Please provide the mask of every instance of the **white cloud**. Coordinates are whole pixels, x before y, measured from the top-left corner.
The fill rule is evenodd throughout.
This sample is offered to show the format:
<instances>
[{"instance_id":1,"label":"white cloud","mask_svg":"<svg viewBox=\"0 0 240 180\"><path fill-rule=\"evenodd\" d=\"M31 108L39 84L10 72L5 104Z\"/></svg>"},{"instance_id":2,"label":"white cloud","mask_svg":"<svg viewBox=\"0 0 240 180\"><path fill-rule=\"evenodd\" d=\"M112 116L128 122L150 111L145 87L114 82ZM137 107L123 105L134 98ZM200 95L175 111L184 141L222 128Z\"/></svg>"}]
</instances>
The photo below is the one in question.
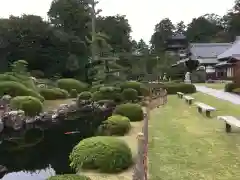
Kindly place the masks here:
<instances>
[{"instance_id":1,"label":"white cloud","mask_svg":"<svg viewBox=\"0 0 240 180\"><path fill-rule=\"evenodd\" d=\"M134 39L138 40L142 37L145 41L149 41L151 36L153 32L154 26L162 19L168 17L175 23L183 19L188 24L192 18L208 13L215 13L221 15L225 14L234 4L234 0L203 0L199 1L195 0L133 0L100 0L98 7L102 9L102 15L113 15L117 14L126 15L128 19L133 31L132 35ZM29 14L35 14L47 18L47 13L51 4L51 0L1 0L0 13L0 17L7 17L12 14L15 15L20 15L24 13Z\"/></svg>"}]
</instances>

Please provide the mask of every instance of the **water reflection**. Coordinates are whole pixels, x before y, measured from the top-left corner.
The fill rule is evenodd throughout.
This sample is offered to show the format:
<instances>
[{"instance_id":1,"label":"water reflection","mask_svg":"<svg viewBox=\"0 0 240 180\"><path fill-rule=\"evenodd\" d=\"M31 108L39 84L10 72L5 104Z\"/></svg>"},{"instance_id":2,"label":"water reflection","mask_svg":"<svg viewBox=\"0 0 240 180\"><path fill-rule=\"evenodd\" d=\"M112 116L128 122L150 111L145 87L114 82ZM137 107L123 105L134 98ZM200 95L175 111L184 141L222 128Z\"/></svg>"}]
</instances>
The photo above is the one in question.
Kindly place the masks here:
<instances>
[{"instance_id":1,"label":"water reflection","mask_svg":"<svg viewBox=\"0 0 240 180\"><path fill-rule=\"evenodd\" d=\"M53 168L52 169L50 165L49 167L43 170L36 170L35 172L31 172L23 171L10 173L6 175L1 179L3 180L12 180L17 178L19 180L44 180L51 176L55 175L56 174Z\"/></svg>"},{"instance_id":2,"label":"water reflection","mask_svg":"<svg viewBox=\"0 0 240 180\"><path fill-rule=\"evenodd\" d=\"M74 146L84 137L88 136L87 131L83 129L77 129L81 133L68 135L64 132L72 131L76 131L76 127L79 127L77 121L71 121L51 128L43 131L44 130L34 129L27 132L24 137L14 139L14 138L7 141L5 139L0 145L0 165L7 167L8 173L1 180L43 180L53 175L57 174L72 173L72 171L69 166L69 154Z\"/></svg>"}]
</instances>

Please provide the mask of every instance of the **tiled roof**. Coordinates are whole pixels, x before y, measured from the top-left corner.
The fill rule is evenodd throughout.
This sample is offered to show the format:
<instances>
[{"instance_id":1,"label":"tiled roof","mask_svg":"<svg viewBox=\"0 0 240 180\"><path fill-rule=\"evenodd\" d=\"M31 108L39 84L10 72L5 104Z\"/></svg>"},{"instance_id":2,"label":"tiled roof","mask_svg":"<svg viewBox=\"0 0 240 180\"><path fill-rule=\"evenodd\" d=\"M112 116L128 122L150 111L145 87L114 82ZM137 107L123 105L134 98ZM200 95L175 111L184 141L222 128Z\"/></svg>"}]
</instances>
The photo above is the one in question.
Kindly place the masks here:
<instances>
[{"instance_id":1,"label":"tiled roof","mask_svg":"<svg viewBox=\"0 0 240 180\"><path fill-rule=\"evenodd\" d=\"M219 60L226 59L233 57L237 59L239 59L240 55L240 40L238 37L237 39L232 45L229 49L217 56L219 57L217 57Z\"/></svg>"},{"instance_id":2,"label":"tiled roof","mask_svg":"<svg viewBox=\"0 0 240 180\"><path fill-rule=\"evenodd\" d=\"M224 52L229 49L232 45L231 43L194 43L190 44L191 59L195 60L198 59L213 59L217 58L218 55Z\"/></svg>"},{"instance_id":3,"label":"tiled roof","mask_svg":"<svg viewBox=\"0 0 240 180\"><path fill-rule=\"evenodd\" d=\"M196 60L198 60L200 64L215 64L219 63L217 59L218 58L199 58Z\"/></svg>"}]
</instances>

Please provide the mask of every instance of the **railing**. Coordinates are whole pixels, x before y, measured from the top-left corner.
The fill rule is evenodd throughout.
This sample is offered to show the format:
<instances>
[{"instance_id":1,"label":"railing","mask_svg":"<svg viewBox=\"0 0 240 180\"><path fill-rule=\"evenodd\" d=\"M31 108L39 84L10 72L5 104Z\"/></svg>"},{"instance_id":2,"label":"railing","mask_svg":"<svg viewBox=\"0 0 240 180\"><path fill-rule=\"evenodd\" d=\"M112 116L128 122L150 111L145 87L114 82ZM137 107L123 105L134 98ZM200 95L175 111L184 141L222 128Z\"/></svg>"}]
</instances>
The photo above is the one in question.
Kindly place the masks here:
<instances>
[{"instance_id":1,"label":"railing","mask_svg":"<svg viewBox=\"0 0 240 180\"><path fill-rule=\"evenodd\" d=\"M156 107L158 107L166 104L167 102L167 91L162 89L158 94L156 94L147 100L145 101L147 101L144 114L144 120L143 125L142 132L139 132L137 138L138 142L138 150L136 159L136 163L134 168L133 177L132 179L135 180L148 180L148 124L150 117L150 111L153 106L151 106L152 101L158 101L158 103L156 103Z\"/></svg>"}]
</instances>

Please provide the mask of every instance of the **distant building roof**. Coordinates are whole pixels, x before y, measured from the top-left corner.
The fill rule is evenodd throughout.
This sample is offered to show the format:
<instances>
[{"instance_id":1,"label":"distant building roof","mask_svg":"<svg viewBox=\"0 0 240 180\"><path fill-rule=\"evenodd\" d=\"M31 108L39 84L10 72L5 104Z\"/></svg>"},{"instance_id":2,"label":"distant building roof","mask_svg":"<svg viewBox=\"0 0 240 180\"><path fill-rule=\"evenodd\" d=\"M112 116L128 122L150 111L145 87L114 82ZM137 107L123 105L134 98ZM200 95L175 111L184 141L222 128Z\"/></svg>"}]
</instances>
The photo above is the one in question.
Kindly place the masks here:
<instances>
[{"instance_id":1,"label":"distant building roof","mask_svg":"<svg viewBox=\"0 0 240 180\"><path fill-rule=\"evenodd\" d=\"M239 59L240 55L240 37L237 37L236 40L229 49L217 56L219 57L216 57L220 60L226 59L233 58Z\"/></svg>"},{"instance_id":2,"label":"distant building roof","mask_svg":"<svg viewBox=\"0 0 240 180\"><path fill-rule=\"evenodd\" d=\"M178 34L176 34L170 37L170 39L180 40L185 39L186 39L186 36L180 33Z\"/></svg>"},{"instance_id":3,"label":"distant building roof","mask_svg":"<svg viewBox=\"0 0 240 180\"><path fill-rule=\"evenodd\" d=\"M192 59L205 58L217 58L218 55L224 52L232 46L232 43L191 43L190 46L191 57Z\"/></svg>"}]
</instances>

